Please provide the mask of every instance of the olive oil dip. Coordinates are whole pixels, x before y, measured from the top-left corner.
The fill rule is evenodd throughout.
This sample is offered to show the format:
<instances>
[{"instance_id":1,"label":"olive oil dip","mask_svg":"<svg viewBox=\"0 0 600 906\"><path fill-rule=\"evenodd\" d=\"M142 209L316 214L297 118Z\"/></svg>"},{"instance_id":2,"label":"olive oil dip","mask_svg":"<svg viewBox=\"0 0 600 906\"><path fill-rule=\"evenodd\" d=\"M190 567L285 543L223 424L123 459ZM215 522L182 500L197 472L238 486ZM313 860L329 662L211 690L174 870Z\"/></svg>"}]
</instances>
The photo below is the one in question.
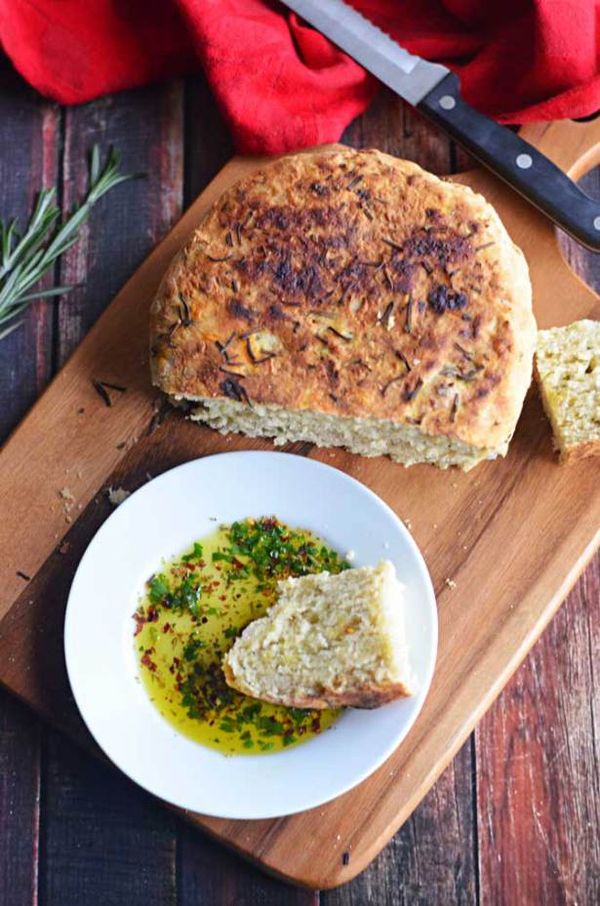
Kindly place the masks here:
<instances>
[{"instance_id":1,"label":"olive oil dip","mask_svg":"<svg viewBox=\"0 0 600 906\"><path fill-rule=\"evenodd\" d=\"M339 710L308 710L282 707L252 699L228 687L221 666L223 656L248 623L263 615L276 600L278 580L323 571L338 573L350 565L313 533L288 527L273 517L256 519L250 518L219 527L214 533L194 543L184 554L169 562L147 581L145 593L134 615L136 654L141 678L148 695L165 719L187 737L227 755L258 754L277 751L302 743L329 728L339 716Z\"/></svg>"}]
</instances>

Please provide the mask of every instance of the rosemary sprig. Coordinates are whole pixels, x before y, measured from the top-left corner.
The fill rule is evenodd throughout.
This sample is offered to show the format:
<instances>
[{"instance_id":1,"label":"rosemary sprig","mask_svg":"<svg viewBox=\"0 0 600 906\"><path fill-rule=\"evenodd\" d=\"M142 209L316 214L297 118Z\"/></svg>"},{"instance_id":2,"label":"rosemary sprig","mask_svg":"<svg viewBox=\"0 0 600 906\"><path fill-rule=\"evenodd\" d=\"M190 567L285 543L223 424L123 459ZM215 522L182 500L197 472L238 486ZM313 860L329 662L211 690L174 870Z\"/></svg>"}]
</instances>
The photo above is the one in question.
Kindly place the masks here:
<instances>
[{"instance_id":1,"label":"rosemary sprig","mask_svg":"<svg viewBox=\"0 0 600 906\"><path fill-rule=\"evenodd\" d=\"M76 243L79 237L79 229L88 216L94 204L106 193L117 185L138 175L119 173L119 153L110 147L105 164L101 164L99 146L94 145L90 158L88 190L80 204L74 208L64 221L59 223L60 211L55 202L56 188L41 189L24 233L19 233L16 219L4 223L0 218L0 339L4 338L23 322L18 321L3 329L2 326L14 320L34 300L56 296L69 292L72 286L58 286L37 291L33 288L53 266L59 257Z\"/></svg>"}]
</instances>

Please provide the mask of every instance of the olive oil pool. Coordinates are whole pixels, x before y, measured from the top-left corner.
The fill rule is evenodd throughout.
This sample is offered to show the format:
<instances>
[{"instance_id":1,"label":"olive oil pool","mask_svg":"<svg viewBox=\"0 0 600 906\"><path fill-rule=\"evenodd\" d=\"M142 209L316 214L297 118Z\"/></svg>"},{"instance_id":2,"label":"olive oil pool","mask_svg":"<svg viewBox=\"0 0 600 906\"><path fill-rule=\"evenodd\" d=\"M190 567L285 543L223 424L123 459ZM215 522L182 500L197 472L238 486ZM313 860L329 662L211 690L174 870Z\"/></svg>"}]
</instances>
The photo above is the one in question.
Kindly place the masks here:
<instances>
[{"instance_id":1,"label":"olive oil pool","mask_svg":"<svg viewBox=\"0 0 600 906\"><path fill-rule=\"evenodd\" d=\"M264 615L276 599L278 580L326 570L336 574L350 565L313 533L292 528L272 517L244 520L225 525L199 541L147 581L145 593L135 614L135 644L140 676L150 698L166 720L187 737L227 755L252 755L278 751L301 743L328 729L337 719L341 711L288 708L258 701L228 687L220 664L225 653L249 622Z\"/></svg>"}]
</instances>

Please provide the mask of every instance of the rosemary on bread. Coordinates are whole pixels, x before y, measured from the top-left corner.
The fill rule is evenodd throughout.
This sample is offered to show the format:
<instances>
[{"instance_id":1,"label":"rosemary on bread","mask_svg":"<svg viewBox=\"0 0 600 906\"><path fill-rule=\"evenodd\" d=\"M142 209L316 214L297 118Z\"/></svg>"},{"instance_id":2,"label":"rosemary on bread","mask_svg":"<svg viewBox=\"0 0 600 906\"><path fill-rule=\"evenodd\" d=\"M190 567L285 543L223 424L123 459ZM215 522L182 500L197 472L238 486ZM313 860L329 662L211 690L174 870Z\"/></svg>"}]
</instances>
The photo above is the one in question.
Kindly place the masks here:
<instances>
[{"instance_id":1,"label":"rosemary on bread","mask_svg":"<svg viewBox=\"0 0 600 906\"><path fill-rule=\"evenodd\" d=\"M191 417L223 432L273 437L276 444L298 441L342 447L365 456L385 455L405 465L424 463L470 469L481 461L505 455L531 378L536 329L527 264L489 203L466 187L442 181L411 162L399 160L375 150L339 149L287 156L245 177L217 199L164 277L151 308L150 355L153 382L175 402L191 403Z\"/></svg>"}]
</instances>

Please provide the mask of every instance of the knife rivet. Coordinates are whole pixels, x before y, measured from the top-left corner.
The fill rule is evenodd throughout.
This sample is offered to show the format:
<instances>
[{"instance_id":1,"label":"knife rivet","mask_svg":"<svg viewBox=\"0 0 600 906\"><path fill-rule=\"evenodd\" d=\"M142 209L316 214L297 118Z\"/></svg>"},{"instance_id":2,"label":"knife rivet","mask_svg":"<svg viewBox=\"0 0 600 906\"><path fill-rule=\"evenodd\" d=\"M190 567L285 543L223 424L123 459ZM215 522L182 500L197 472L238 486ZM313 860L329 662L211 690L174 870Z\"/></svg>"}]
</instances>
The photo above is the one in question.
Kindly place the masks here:
<instances>
[{"instance_id":1,"label":"knife rivet","mask_svg":"<svg viewBox=\"0 0 600 906\"><path fill-rule=\"evenodd\" d=\"M600 231L600 216L596 216L594 219L593 224L595 230Z\"/></svg>"},{"instance_id":2,"label":"knife rivet","mask_svg":"<svg viewBox=\"0 0 600 906\"><path fill-rule=\"evenodd\" d=\"M517 156L516 161L517 166L522 169L527 169L531 167L533 163L532 157L529 154L523 153Z\"/></svg>"},{"instance_id":3,"label":"knife rivet","mask_svg":"<svg viewBox=\"0 0 600 906\"><path fill-rule=\"evenodd\" d=\"M456 102L455 98L449 95L445 95L440 98L439 103L440 107L445 110L452 110L456 106Z\"/></svg>"}]
</instances>

